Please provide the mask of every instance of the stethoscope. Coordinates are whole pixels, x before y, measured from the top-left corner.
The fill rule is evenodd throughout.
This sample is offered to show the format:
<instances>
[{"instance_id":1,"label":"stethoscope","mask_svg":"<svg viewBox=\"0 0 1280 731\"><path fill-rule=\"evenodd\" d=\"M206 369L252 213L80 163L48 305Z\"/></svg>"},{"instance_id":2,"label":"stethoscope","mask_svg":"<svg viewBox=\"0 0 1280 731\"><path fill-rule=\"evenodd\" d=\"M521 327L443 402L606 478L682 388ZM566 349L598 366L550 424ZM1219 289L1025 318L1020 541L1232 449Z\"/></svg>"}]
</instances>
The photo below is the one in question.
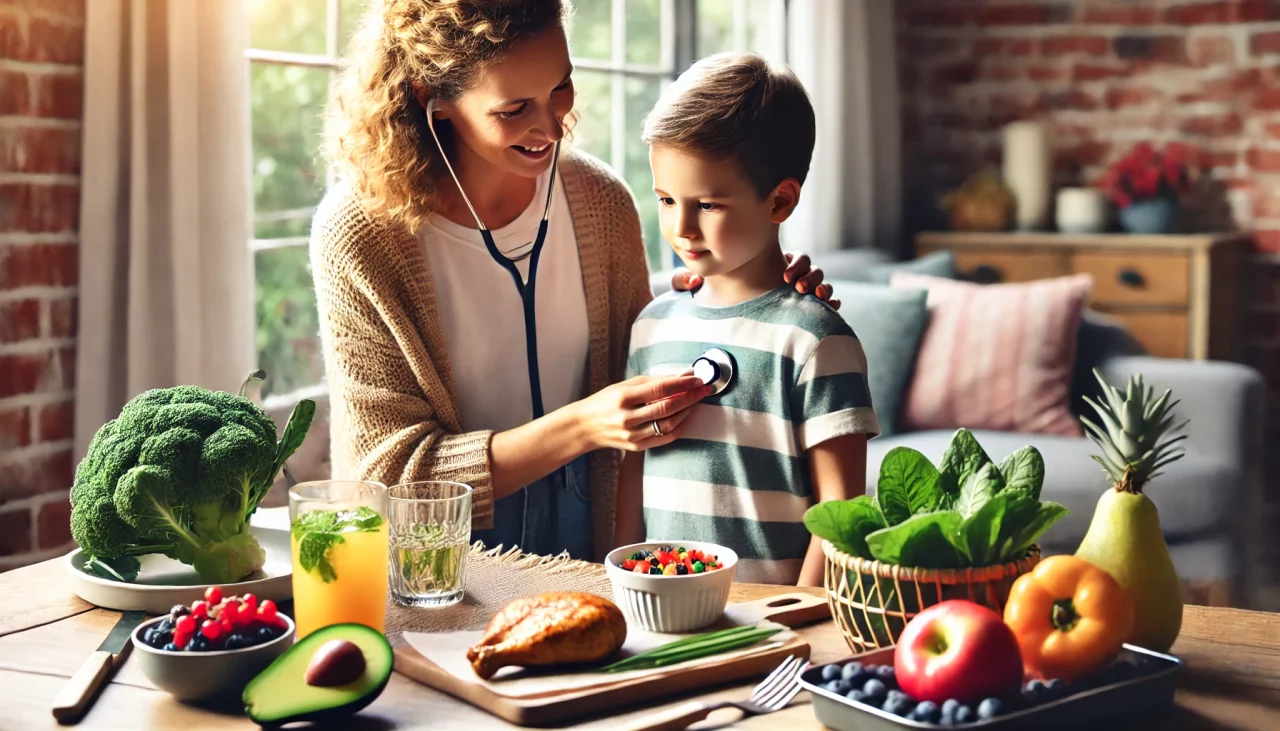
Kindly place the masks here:
<instances>
[{"instance_id":1,"label":"stethoscope","mask_svg":"<svg viewBox=\"0 0 1280 731\"><path fill-rule=\"evenodd\" d=\"M480 234L491 257L511 275L522 302L532 411L534 420L545 415L542 397L538 358L535 307L536 278L540 255L548 232L548 221L551 202L554 191L560 147L560 141L556 141L552 156L551 173L544 210L532 248L527 254L514 258L509 257L498 248L492 235L478 215L462 187L434 128L433 114L435 102L433 97L426 106L428 126L444 161L461 195L477 224ZM527 282L522 277L515 264L529 258L529 268Z\"/></svg>"},{"instance_id":2,"label":"stethoscope","mask_svg":"<svg viewBox=\"0 0 1280 731\"><path fill-rule=\"evenodd\" d=\"M514 259L509 257L498 248L492 235L478 215L462 187L434 128L433 114L435 102L434 97L426 105L427 124L449 172L474 219L490 256L510 274L522 301L532 409L534 420L544 415L539 370L536 335L535 294L538 263L547 232L550 206L554 190L561 141L556 141L552 156L551 173L543 215L532 248L529 253ZM712 395L717 395L725 391L732 382L735 374L734 359L720 348L710 348L703 352L692 364L694 375L713 388ZM527 281L522 278L516 266L516 262L529 258L529 271ZM661 435L655 422L654 431Z\"/></svg>"}]
</instances>

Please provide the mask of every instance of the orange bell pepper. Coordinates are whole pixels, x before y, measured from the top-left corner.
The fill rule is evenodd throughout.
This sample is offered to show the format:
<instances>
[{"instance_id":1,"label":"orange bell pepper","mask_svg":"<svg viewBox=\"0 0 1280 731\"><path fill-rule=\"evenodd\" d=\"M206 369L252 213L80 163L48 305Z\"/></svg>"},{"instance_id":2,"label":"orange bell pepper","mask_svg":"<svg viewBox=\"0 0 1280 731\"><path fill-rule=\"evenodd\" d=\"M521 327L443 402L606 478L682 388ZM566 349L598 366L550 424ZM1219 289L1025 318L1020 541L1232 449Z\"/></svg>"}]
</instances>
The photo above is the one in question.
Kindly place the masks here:
<instances>
[{"instance_id":1,"label":"orange bell pepper","mask_svg":"<svg viewBox=\"0 0 1280 731\"><path fill-rule=\"evenodd\" d=\"M1014 580L1003 617L1017 637L1027 677L1045 679L1059 678L1066 682L1102 669L1117 655L1133 627L1133 604L1126 591L1106 571L1079 557L1068 555L1058 555L1044 559L1030 572Z\"/></svg>"}]
</instances>

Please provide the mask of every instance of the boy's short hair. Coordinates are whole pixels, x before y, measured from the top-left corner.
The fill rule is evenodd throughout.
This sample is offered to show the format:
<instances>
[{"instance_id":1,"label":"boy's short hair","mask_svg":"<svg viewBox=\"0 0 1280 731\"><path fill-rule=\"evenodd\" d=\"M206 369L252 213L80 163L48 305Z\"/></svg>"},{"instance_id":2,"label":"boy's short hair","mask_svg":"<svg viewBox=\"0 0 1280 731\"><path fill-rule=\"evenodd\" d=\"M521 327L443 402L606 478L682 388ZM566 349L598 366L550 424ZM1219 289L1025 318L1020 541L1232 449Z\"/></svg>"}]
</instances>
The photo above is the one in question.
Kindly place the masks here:
<instances>
[{"instance_id":1,"label":"boy's short hair","mask_svg":"<svg viewBox=\"0 0 1280 731\"><path fill-rule=\"evenodd\" d=\"M668 89L644 121L642 140L651 145L659 145L715 160L736 159L750 183L764 197L786 178L794 178L803 185L808 173L816 135L815 115L806 91L796 75L787 67L775 65L756 53L725 52L702 59L679 77Z\"/></svg>"}]
</instances>

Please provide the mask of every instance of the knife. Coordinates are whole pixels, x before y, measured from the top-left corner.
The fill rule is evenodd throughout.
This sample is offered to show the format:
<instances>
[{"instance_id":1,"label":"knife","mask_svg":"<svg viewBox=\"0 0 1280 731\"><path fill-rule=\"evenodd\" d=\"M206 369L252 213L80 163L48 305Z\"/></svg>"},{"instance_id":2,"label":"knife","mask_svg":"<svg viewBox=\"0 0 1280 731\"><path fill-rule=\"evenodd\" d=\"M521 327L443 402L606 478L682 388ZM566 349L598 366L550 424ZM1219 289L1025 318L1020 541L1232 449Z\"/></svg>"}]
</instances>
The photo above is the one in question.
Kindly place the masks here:
<instances>
[{"instance_id":1,"label":"knife","mask_svg":"<svg viewBox=\"0 0 1280 731\"><path fill-rule=\"evenodd\" d=\"M146 612L141 610L125 611L98 648L63 687L54 701L52 714L61 723L73 722L85 713L113 670L123 661L132 645L130 638L135 628L146 619Z\"/></svg>"}]
</instances>

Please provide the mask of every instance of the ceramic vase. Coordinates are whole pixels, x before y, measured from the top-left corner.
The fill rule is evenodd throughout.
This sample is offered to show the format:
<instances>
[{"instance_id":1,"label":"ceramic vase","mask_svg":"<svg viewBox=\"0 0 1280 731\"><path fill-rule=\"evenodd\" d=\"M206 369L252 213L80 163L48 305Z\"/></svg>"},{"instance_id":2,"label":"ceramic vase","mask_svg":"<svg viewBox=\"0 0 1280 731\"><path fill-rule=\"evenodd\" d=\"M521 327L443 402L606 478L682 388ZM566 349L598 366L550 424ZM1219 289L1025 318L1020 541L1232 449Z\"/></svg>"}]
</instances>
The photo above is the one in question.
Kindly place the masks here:
<instances>
[{"instance_id":1,"label":"ceramic vase","mask_svg":"<svg viewBox=\"0 0 1280 731\"><path fill-rule=\"evenodd\" d=\"M1051 151L1047 126L1041 122L1021 121L1006 126L1004 133L1003 178L1016 200L1014 224L1017 229L1027 231L1047 229L1051 194Z\"/></svg>"},{"instance_id":2,"label":"ceramic vase","mask_svg":"<svg viewBox=\"0 0 1280 731\"><path fill-rule=\"evenodd\" d=\"M1138 234L1166 234L1172 232L1177 226L1180 210L1179 202L1170 198L1161 197L1135 202L1119 210L1119 222L1127 232Z\"/></svg>"},{"instance_id":3,"label":"ceramic vase","mask_svg":"<svg viewBox=\"0 0 1280 731\"><path fill-rule=\"evenodd\" d=\"M1102 191L1090 188L1064 188L1058 192L1055 207L1055 223L1060 232L1074 234L1088 234L1101 233L1107 230L1109 222L1109 209L1108 200Z\"/></svg>"}]
</instances>

